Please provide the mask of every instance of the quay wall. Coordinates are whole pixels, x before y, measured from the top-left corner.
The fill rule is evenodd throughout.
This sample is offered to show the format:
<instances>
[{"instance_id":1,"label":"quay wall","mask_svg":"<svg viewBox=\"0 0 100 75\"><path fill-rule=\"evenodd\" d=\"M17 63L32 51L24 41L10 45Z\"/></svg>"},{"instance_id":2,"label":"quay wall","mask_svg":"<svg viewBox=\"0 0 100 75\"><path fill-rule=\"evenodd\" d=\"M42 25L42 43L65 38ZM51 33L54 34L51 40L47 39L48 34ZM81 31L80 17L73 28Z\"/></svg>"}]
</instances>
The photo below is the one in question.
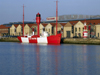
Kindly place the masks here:
<instances>
[{"instance_id":1,"label":"quay wall","mask_svg":"<svg viewBox=\"0 0 100 75\"><path fill-rule=\"evenodd\" d=\"M12 38L6 37L4 38L0 38L0 42L18 42L20 41L16 38Z\"/></svg>"},{"instance_id":2,"label":"quay wall","mask_svg":"<svg viewBox=\"0 0 100 75\"><path fill-rule=\"evenodd\" d=\"M100 42L100 39L95 39L89 38L83 39L85 38L66 38L62 40L62 43L71 44L98 44L99 46Z\"/></svg>"}]
</instances>

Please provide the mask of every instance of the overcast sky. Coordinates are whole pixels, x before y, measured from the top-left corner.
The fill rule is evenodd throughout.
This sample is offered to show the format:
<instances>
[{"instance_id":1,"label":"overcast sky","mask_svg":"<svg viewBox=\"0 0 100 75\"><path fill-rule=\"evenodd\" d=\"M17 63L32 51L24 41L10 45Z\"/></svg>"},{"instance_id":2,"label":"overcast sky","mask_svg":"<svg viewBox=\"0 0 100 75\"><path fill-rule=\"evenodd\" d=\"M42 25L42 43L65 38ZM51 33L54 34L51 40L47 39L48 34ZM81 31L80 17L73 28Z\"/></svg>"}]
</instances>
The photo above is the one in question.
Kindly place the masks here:
<instances>
[{"instance_id":1,"label":"overcast sky","mask_svg":"<svg viewBox=\"0 0 100 75\"><path fill-rule=\"evenodd\" d=\"M25 21L33 21L35 20L32 20L36 18L36 14L39 12L41 15L42 20L46 20L47 16L48 17L56 16L56 3L55 1L57 0L0 0L0 25L3 24L11 22L16 22L20 21L21 23L23 16L23 3L25 6ZM85 15L100 15L100 0L59 0L58 5L58 15L69 15L73 14L82 15L80 14Z\"/></svg>"}]
</instances>

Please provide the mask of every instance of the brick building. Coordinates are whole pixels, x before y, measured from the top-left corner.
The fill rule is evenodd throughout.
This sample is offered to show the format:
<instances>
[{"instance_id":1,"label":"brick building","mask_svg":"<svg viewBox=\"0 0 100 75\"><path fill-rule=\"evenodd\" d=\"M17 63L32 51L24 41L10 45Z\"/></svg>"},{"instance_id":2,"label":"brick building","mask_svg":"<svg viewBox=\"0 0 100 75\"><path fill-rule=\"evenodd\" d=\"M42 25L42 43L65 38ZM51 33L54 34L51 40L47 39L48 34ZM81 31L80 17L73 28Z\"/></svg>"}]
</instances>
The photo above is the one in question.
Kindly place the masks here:
<instances>
[{"instance_id":1,"label":"brick building","mask_svg":"<svg viewBox=\"0 0 100 75\"><path fill-rule=\"evenodd\" d=\"M0 25L0 36L3 36L10 35L10 27L6 27L6 25Z\"/></svg>"}]
</instances>

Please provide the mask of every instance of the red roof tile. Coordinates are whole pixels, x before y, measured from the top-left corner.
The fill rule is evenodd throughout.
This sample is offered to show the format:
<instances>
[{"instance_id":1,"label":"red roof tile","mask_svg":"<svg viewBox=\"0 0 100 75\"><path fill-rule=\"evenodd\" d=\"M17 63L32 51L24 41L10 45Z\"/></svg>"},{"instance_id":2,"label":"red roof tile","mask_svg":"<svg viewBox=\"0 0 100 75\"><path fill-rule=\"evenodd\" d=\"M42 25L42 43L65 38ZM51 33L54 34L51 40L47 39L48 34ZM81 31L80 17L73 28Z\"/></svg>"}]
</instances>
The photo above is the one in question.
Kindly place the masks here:
<instances>
[{"instance_id":1,"label":"red roof tile","mask_svg":"<svg viewBox=\"0 0 100 75\"><path fill-rule=\"evenodd\" d=\"M44 27L48 25L48 23L41 23Z\"/></svg>"},{"instance_id":2,"label":"red roof tile","mask_svg":"<svg viewBox=\"0 0 100 75\"><path fill-rule=\"evenodd\" d=\"M65 23L59 23L63 26L67 24Z\"/></svg>"},{"instance_id":3,"label":"red roof tile","mask_svg":"<svg viewBox=\"0 0 100 75\"><path fill-rule=\"evenodd\" d=\"M79 21L70 21L71 24L74 25Z\"/></svg>"},{"instance_id":4,"label":"red roof tile","mask_svg":"<svg viewBox=\"0 0 100 75\"><path fill-rule=\"evenodd\" d=\"M37 24L29 24L27 25L31 28L33 26L37 26Z\"/></svg>"},{"instance_id":5,"label":"red roof tile","mask_svg":"<svg viewBox=\"0 0 100 75\"><path fill-rule=\"evenodd\" d=\"M49 23L54 27L56 24L57 23Z\"/></svg>"},{"instance_id":6,"label":"red roof tile","mask_svg":"<svg viewBox=\"0 0 100 75\"><path fill-rule=\"evenodd\" d=\"M17 29L17 26L20 24L14 24L14 25Z\"/></svg>"},{"instance_id":7,"label":"red roof tile","mask_svg":"<svg viewBox=\"0 0 100 75\"><path fill-rule=\"evenodd\" d=\"M7 29L11 27L6 27L6 25L0 25L0 29Z\"/></svg>"},{"instance_id":8,"label":"red roof tile","mask_svg":"<svg viewBox=\"0 0 100 75\"><path fill-rule=\"evenodd\" d=\"M100 24L100 19L95 19L97 20L86 20L86 24L89 25L93 25ZM79 21L70 21L71 24L74 25ZM85 20L80 21L84 24Z\"/></svg>"}]
</instances>

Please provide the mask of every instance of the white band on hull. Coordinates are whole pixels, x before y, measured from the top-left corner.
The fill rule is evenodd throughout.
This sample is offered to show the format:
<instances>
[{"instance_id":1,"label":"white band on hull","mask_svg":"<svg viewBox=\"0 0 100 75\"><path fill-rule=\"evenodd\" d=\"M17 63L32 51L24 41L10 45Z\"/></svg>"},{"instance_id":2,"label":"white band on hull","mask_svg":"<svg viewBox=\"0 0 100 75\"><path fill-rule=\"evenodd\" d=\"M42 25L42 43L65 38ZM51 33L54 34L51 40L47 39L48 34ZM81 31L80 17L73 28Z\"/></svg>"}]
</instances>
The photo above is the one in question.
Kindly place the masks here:
<instances>
[{"instance_id":1,"label":"white band on hull","mask_svg":"<svg viewBox=\"0 0 100 75\"><path fill-rule=\"evenodd\" d=\"M39 37L41 38L37 38L37 43L48 43L47 38L48 37ZM22 43L29 43L29 41L28 37L21 37ZM34 39L34 38L33 37L33 39Z\"/></svg>"},{"instance_id":2,"label":"white band on hull","mask_svg":"<svg viewBox=\"0 0 100 75\"><path fill-rule=\"evenodd\" d=\"M37 43L41 44L39 43L48 44L60 44L61 38L61 34L56 34L58 35L54 35L47 37L43 37L39 36L41 37L37 36L34 36L34 35L31 37L27 36L29 37L25 36L20 36L16 38L18 38L20 42L25 43Z\"/></svg>"},{"instance_id":3,"label":"white band on hull","mask_svg":"<svg viewBox=\"0 0 100 75\"><path fill-rule=\"evenodd\" d=\"M37 38L37 43L48 43L47 38L48 37L39 37L41 38Z\"/></svg>"},{"instance_id":4,"label":"white band on hull","mask_svg":"<svg viewBox=\"0 0 100 75\"><path fill-rule=\"evenodd\" d=\"M25 37L21 37L22 42L25 43L29 43L29 39Z\"/></svg>"}]
</instances>

